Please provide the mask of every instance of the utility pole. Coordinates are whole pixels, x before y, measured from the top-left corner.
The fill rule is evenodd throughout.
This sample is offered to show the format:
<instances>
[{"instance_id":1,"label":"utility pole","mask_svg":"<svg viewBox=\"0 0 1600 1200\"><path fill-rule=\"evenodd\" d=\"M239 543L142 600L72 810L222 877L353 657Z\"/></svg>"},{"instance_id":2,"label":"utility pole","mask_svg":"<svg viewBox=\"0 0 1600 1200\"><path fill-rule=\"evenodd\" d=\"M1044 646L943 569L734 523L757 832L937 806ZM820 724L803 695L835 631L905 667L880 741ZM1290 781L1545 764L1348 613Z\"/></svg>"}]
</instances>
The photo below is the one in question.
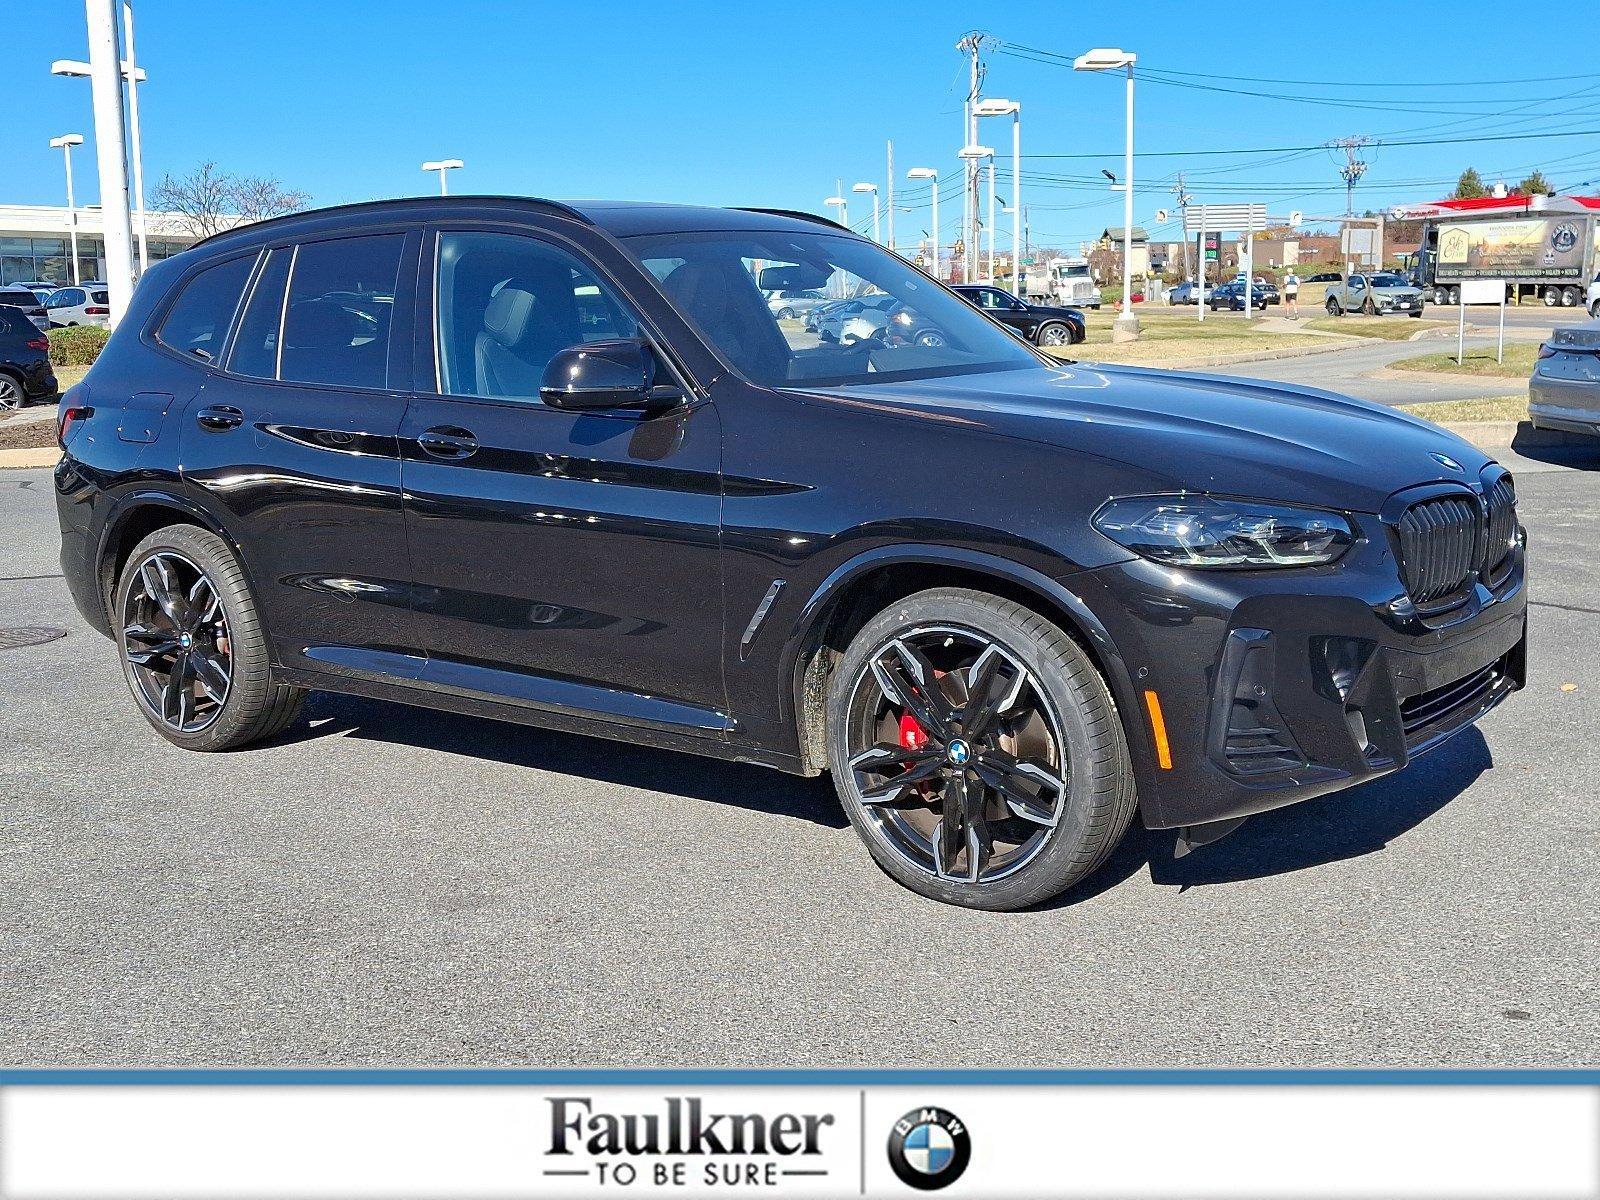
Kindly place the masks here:
<instances>
[{"instance_id":1,"label":"utility pole","mask_svg":"<svg viewBox=\"0 0 1600 1200\"><path fill-rule=\"evenodd\" d=\"M1329 149L1343 152L1344 160L1338 167L1346 187L1346 207L1343 239L1347 250L1346 269L1347 276L1353 269L1351 260L1354 256L1350 248L1352 228L1354 185L1365 175L1369 164L1360 157L1360 151L1374 141L1368 135L1356 135L1328 142Z\"/></svg>"},{"instance_id":2,"label":"utility pole","mask_svg":"<svg viewBox=\"0 0 1600 1200\"><path fill-rule=\"evenodd\" d=\"M994 42L990 36L980 31L970 31L958 41L956 49L969 57L969 86L963 109L963 149L977 145L975 108L980 95L985 69L982 59L982 51ZM980 164L976 159L964 159L963 257L963 281L971 284L974 280L972 266L977 238L976 229L979 205L979 180Z\"/></svg>"},{"instance_id":3,"label":"utility pole","mask_svg":"<svg viewBox=\"0 0 1600 1200\"><path fill-rule=\"evenodd\" d=\"M1185 229L1187 208L1192 198L1185 188L1185 174L1180 170L1176 176L1173 192ZM1183 267L1185 279L1191 280L1188 238L1186 232L1182 238L1183 254Z\"/></svg>"}]
</instances>

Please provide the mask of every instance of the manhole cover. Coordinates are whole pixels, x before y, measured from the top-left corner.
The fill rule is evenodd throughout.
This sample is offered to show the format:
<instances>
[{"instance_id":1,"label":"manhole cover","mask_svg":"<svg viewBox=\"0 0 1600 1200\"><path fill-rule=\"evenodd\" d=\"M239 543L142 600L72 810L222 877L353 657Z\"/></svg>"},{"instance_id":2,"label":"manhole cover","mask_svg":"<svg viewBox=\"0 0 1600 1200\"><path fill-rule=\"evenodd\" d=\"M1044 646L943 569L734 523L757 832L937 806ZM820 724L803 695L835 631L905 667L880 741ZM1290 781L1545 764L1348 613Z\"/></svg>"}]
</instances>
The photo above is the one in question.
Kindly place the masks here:
<instances>
[{"instance_id":1,"label":"manhole cover","mask_svg":"<svg viewBox=\"0 0 1600 1200\"><path fill-rule=\"evenodd\" d=\"M66 636L66 629L48 626L21 626L19 627L0 627L0 650L8 650L46 643Z\"/></svg>"}]
</instances>

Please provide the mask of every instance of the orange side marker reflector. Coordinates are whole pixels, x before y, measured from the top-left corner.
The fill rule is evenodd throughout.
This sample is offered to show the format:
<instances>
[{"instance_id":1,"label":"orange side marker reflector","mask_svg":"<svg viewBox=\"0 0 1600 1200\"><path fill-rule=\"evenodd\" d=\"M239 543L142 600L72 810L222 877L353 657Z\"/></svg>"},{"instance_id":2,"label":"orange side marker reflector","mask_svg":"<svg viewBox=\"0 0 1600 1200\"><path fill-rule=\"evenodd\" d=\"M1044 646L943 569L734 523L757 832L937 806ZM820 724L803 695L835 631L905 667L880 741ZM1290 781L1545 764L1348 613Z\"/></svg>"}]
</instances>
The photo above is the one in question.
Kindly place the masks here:
<instances>
[{"instance_id":1,"label":"orange side marker reflector","mask_svg":"<svg viewBox=\"0 0 1600 1200\"><path fill-rule=\"evenodd\" d=\"M1144 690L1144 697L1154 738L1158 762L1161 769L1171 771L1173 764L1163 713L1157 693L1152 690Z\"/></svg>"}]
</instances>

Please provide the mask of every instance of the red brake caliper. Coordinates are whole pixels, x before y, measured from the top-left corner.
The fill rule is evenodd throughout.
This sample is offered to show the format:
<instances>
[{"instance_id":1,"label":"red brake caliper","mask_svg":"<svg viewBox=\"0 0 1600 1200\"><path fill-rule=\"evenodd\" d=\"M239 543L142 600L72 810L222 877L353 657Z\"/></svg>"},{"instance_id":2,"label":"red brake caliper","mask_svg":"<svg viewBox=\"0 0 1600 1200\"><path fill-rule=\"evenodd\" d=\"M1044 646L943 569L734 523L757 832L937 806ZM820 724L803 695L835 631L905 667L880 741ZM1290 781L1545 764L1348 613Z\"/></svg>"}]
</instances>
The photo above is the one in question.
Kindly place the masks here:
<instances>
[{"instance_id":1,"label":"red brake caliper","mask_svg":"<svg viewBox=\"0 0 1600 1200\"><path fill-rule=\"evenodd\" d=\"M922 748L927 744L928 738L926 733L920 725L908 711L901 715L899 722L899 741L902 747L911 751L916 751Z\"/></svg>"}]
</instances>

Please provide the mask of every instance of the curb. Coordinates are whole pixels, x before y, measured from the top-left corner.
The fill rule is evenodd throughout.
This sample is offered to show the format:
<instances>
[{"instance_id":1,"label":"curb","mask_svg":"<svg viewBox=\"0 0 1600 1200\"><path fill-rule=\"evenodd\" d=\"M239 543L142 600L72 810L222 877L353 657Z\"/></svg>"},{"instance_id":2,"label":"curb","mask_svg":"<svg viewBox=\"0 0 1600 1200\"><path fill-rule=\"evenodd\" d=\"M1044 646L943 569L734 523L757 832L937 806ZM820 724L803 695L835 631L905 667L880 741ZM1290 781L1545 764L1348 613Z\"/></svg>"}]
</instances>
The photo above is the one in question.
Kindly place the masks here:
<instances>
[{"instance_id":1,"label":"curb","mask_svg":"<svg viewBox=\"0 0 1600 1200\"><path fill-rule=\"evenodd\" d=\"M60 458L60 450L54 447L33 449L0 449L0 469L52 468Z\"/></svg>"},{"instance_id":2,"label":"curb","mask_svg":"<svg viewBox=\"0 0 1600 1200\"><path fill-rule=\"evenodd\" d=\"M1238 352L1194 358L1174 359L1161 363L1103 362L1085 357L1066 359L1087 365L1111 367L1126 367L1182 371L1194 368L1303 357L1333 352L1354 346L1380 343L1383 339L1337 335L1328 335L1333 341L1327 345L1304 346L1271 350ZM1081 347L1070 347L1072 351Z\"/></svg>"},{"instance_id":3,"label":"curb","mask_svg":"<svg viewBox=\"0 0 1600 1200\"><path fill-rule=\"evenodd\" d=\"M1464 439L1479 449L1497 449L1550 448L1568 446L1596 446L1596 439L1562 431L1535 428L1530 421L1491 421L1442 423L1440 427Z\"/></svg>"}]
</instances>

